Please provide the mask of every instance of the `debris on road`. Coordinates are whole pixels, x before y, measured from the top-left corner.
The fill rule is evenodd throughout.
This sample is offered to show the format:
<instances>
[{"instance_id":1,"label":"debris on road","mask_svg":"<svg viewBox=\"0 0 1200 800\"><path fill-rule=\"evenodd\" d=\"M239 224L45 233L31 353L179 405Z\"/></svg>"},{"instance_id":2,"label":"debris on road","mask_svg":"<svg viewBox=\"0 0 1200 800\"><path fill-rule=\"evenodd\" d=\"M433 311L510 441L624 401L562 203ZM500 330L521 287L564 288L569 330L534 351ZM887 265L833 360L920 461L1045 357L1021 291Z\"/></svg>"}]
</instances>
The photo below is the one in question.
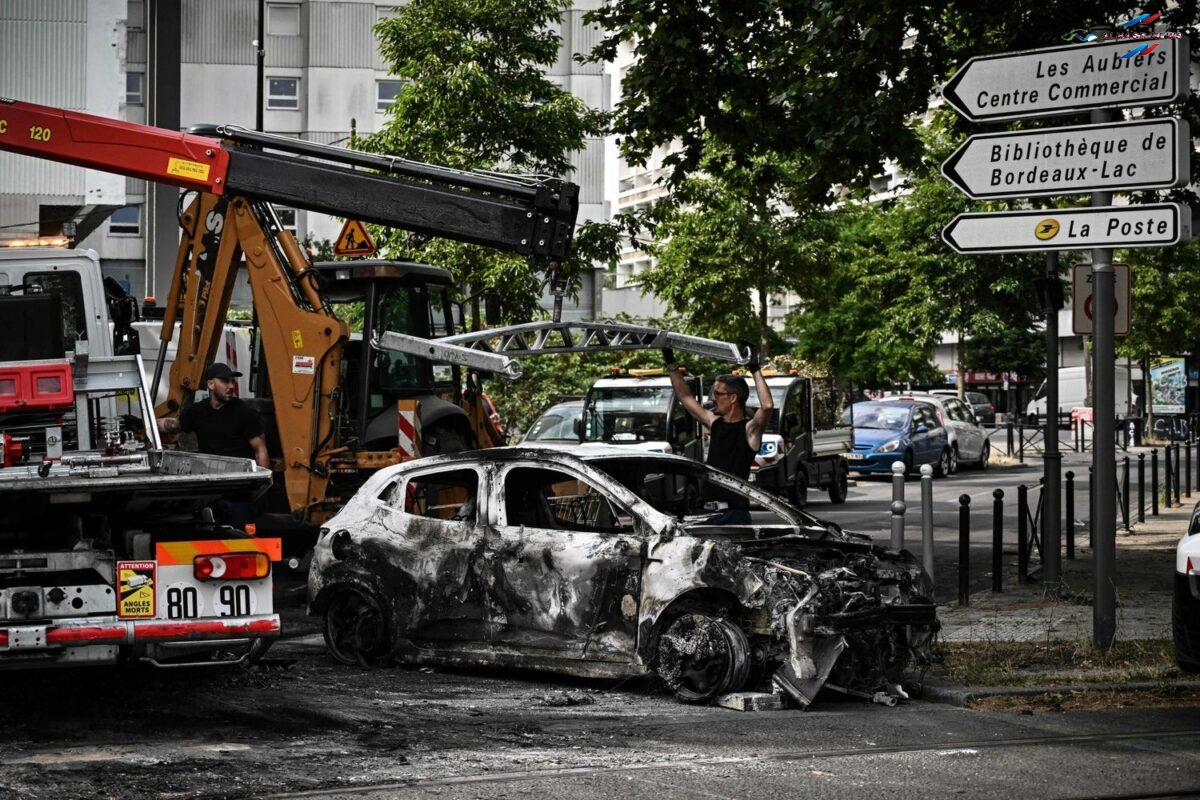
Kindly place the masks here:
<instances>
[{"instance_id":1,"label":"debris on road","mask_svg":"<svg viewBox=\"0 0 1200 800\"><path fill-rule=\"evenodd\" d=\"M727 694L717 699L717 705L737 711L752 712L779 710L783 707L782 698L778 694L762 692L739 692Z\"/></svg>"}]
</instances>

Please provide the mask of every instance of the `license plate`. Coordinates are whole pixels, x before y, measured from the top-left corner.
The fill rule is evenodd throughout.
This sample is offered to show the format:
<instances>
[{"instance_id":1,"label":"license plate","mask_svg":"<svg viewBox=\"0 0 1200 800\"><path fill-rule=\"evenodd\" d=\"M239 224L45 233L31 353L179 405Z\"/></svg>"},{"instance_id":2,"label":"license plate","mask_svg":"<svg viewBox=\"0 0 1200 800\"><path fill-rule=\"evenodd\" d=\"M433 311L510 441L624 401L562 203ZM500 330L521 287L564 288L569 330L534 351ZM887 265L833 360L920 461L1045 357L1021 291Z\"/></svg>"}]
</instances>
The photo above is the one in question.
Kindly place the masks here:
<instances>
[{"instance_id":1,"label":"license plate","mask_svg":"<svg viewBox=\"0 0 1200 800\"><path fill-rule=\"evenodd\" d=\"M853 461L859 461L863 460L865 456L860 453L849 453L845 455L847 459Z\"/></svg>"}]
</instances>

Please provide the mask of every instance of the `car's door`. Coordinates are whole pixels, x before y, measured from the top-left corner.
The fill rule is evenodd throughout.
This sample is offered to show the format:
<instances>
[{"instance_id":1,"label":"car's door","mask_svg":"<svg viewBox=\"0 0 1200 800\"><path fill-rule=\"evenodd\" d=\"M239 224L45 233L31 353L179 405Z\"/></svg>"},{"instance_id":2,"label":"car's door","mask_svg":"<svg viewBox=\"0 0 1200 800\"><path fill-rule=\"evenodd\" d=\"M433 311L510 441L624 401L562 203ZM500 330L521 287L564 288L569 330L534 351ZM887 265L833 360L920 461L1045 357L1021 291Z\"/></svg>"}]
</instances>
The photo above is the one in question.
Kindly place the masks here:
<instances>
[{"instance_id":1,"label":"car's door","mask_svg":"<svg viewBox=\"0 0 1200 800\"><path fill-rule=\"evenodd\" d=\"M381 512L377 518L385 532L390 533L388 551L378 554L390 568L402 572L410 584L396 588L407 593L401 610L405 630L402 635L418 646L436 646L449 642L486 642L489 635L484 563L486 535L481 524L483 509L479 472L472 467L459 467L423 470L403 477L386 487L380 496Z\"/></svg>"},{"instance_id":2,"label":"car's door","mask_svg":"<svg viewBox=\"0 0 1200 800\"><path fill-rule=\"evenodd\" d=\"M912 417L912 433L911 437L916 463L920 464L936 462L941 452L941 444L944 440L944 434L933 407L926 404L918 404L914 406Z\"/></svg>"},{"instance_id":3,"label":"car's door","mask_svg":"<svg viewBox=\"0 0 1200 800\"><path fill-rule=\"evenodd\" d=\"M959 428L960 458L970 461L978 461L981 457L984 438L984 433L975 416L969 404L956 398L951 400L955 410L954 417Z\"/></svg>"},{"instance_id":4,"label":"car's door","mask_svg":"<svg viewBox=\"0 0 1200 800\"><path fill-rule=\"evenodd\" d=\"M780 416L779 430L784 441L787 463L787 475L791 478L795 475L802 462L812 450L811 433L808 417L811 407L808 381L797 379L792 382L785 396L782 409L776 411Z\"/></svg>"},{"instance_id":5,"label":"car's door","mask_svg":"<svg viewBox=\"0 0 1200 800\"><path fill-rule=\"evenodd\" d=\"M628 510L591 480L562 467L520 463L507 466L496 477L502 488L494 511L498 538L491 546L492 573L488 588L495 642L535 654L580 659L627 661L635 652L642 558L642 539L634 533L633 519Z\"/></svg>"}]
</instances>

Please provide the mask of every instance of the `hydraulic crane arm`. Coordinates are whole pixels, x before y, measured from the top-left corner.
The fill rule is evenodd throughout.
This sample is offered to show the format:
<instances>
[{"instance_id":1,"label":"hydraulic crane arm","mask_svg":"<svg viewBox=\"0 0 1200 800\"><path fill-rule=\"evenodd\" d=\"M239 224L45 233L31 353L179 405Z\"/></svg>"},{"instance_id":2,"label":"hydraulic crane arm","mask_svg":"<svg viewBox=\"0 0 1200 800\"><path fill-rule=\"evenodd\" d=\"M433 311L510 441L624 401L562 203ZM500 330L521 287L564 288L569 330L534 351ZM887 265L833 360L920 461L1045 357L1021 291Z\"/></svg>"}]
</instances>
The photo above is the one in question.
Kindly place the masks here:
<instances>
[{"instance_id":1,"label":"hydraulic crane arm","mask_svg":"<svg viewBox=\"0 0 1200 800\"><path fill-rule=\"evenodd\" d=\"M196 128L215 137L174 131L9 99L0 98L0 149L220 195L226 193L326 213L353 217L422 234L457 240L554 261L562 259L568 252L578 208L578 186L569 182L455 170L224 126Z\"/></svg>"}]
</instances>

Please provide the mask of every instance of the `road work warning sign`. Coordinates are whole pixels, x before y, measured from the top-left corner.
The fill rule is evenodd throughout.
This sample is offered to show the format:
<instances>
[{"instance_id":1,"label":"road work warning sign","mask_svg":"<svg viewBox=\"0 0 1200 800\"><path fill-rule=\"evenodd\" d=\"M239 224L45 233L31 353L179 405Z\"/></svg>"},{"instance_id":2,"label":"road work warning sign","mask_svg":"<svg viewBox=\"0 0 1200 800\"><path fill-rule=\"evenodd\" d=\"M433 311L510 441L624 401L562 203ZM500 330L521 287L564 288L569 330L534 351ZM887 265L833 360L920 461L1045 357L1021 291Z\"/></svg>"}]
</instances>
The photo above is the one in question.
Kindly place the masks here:
<instances>
[{"instance_id":1,"label":"road work warning sign","mask_svg":"<svg viewBox=\"0 0 1200 800\"><path fill-rule=\"evenodd\" d=\"M332 251L338 256L361 256L370 255L376 252L376 244L361 221L354 219L347 219L343 226Z\"/></svg>"},{"instance_id":2,"label":"road work warning sign","mask_svg":"<svg viewBox=\"0 0 1200 800\"><path fill-rule=\"evenodd\" d=\"M117 563L118 605L118 618L153 618L156 613L155 599L156 595L156 561L122 561Z\"/></svg>"}]
</instances>

